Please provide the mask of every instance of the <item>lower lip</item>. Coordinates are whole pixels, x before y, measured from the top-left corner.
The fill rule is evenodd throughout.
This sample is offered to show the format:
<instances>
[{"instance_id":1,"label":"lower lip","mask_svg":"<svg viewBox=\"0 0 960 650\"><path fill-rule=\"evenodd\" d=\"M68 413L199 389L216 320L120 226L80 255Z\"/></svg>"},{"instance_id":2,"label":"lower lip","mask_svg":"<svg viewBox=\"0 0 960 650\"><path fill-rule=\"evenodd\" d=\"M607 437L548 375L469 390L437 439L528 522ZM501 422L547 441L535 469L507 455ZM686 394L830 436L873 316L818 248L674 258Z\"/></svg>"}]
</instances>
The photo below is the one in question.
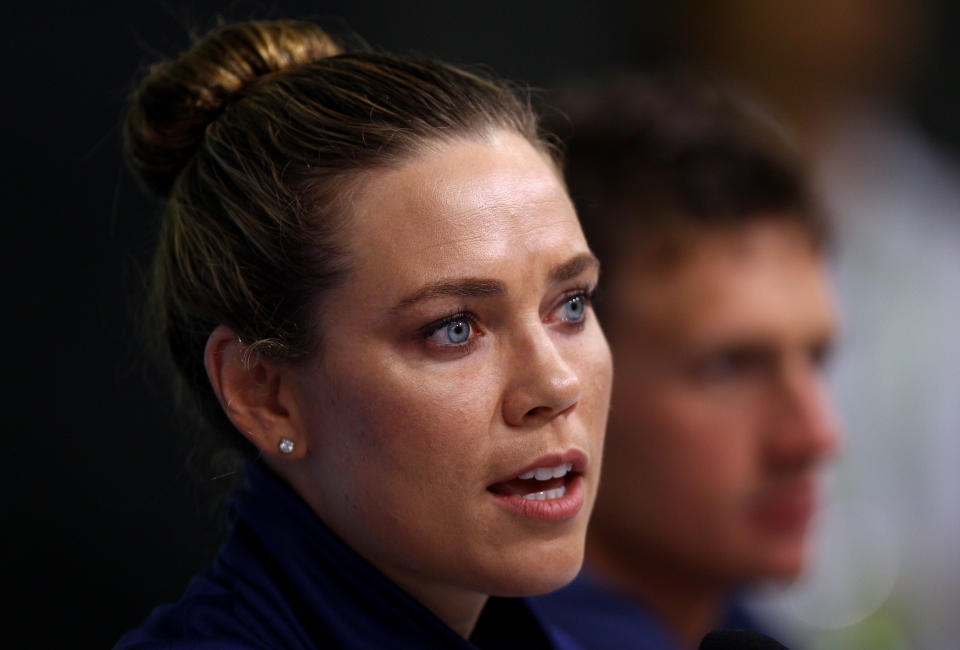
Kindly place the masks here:
<instances>
[{"instance_id":1,"label":"lower lip","mask_svg":"<svg viewBox=\"0 0 960 650\"><path fill-rule=\"evenodd\" d=\"M753 519L764 528L771 531L784 533L795 532L803 532L807 529L815 508L815 499L812 493L806 490L802 490L798 492L771 498L760 503L753 510Z\"/></svg>"},{"instance_id":2,"label":"lower lip","mask_svg":"<svg viewBox=\"0 0 960 650\"><path fill-rule=\"evenodd\" d=\"M526 499L520 496L508 496L490 493L498 502L516 514L526 518L543 521L562 521L570 519L577 515L584 505L584 492L582 475L575 475L566 485L566 491L563 497L546 500L538 500Z\"/></svg>"}]
</instances>

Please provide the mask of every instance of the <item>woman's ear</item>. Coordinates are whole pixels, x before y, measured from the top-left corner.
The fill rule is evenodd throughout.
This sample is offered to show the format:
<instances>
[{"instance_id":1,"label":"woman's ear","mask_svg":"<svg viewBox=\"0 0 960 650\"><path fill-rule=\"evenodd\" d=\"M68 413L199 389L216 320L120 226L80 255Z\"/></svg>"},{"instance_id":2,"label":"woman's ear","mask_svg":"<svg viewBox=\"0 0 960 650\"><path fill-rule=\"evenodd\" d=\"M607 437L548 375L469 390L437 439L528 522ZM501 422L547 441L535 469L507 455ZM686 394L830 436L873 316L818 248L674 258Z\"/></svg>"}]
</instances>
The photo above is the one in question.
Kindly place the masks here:
<instances>
[{"instance_id":1,"label":"woman's ear","mask_svg":"<svg viewBox=\"0 0 960 650\"><path fill-rule=\"evenodd\" d=\"M288 383L289 379L284 367L263 357L250 350L231 329L221 324L209 336L203 355L207 375L225 413L236 428L265 455L286 459L303 459L307 449L307 437L299 425L296 409Z\"/></svg>"}]
</instances>

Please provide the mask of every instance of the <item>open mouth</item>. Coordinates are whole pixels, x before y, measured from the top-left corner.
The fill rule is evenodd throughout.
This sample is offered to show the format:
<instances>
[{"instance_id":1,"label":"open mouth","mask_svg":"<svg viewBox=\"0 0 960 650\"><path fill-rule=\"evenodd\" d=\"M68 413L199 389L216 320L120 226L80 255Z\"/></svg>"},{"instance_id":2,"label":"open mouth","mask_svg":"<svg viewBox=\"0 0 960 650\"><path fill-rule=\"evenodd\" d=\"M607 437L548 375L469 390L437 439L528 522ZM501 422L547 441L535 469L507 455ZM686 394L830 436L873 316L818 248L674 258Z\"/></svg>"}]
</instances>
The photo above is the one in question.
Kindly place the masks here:
<instances>
[{"instance_id":1,"label":"open mouth","mask_svg":"<svg viewBox=\"0 0 960 650\"><path fill-rule=\"evenodd\" d=\"M559 499L565 496L573 480L582 473L574 471L573 462L565 462L554 466L544 467L539 467L527 471L510 480L496 483L486 488L491 492L498 495L509 497L518 497L528 500L541 501Z\"/></svg>"}]
</instances>

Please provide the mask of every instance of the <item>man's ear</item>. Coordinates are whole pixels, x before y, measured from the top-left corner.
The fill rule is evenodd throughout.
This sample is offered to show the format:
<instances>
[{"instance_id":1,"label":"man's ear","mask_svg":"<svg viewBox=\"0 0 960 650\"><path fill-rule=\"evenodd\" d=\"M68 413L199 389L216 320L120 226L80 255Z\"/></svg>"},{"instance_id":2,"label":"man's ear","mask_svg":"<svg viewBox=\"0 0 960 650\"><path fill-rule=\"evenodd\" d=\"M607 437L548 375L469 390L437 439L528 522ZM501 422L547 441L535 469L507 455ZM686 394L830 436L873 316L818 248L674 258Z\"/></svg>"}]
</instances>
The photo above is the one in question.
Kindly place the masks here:
<instances>
[{"instance_id":1,"label":"man's ear","mask_svg":"<svg viewBox=\"0 0 960 650\"><path fill-rule=\"evenodd\" d=\"M281 365L264 358L244 344L236 334L224 325L220 325L209 336L203 355L207 375L225 413L236 428L265 455L286 459L303 459L307 449L307 438L299 423L295 404L288 384L289 378Z\"/></svg>"}]
</instances>

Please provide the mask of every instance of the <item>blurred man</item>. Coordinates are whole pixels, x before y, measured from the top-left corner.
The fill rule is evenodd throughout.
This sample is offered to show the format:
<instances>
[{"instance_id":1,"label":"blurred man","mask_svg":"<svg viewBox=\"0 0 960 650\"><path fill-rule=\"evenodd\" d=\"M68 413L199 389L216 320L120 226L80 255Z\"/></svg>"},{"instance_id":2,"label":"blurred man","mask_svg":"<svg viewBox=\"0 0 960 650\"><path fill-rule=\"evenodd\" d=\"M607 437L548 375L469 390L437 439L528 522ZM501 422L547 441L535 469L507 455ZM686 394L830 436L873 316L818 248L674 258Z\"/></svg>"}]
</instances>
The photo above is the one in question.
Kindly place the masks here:
<instances>
[{"instance_id":1,"label":"blurred man","mask_svg":"<svg viewBox=\"0 0 960 650\"><path fill-rule=\"evenodd\" d=\"M836 482L820 528L822 542L815 567L768 612L793 629L798 647L955 648L960 638L960 484L956 468L960 453L960 226L960 169L956 90L958 6L955 2L884 0L706 0L694 3L662 3L668 15L661 33L687 54L688 65L724 76L764 98L798 127L799 141L812 165L815 191L828 209L834 230L833 274L845 331L843 350L831 367L829 382L845 427L847 453L835 469Z\"/></svg>"},{"instance_id":2,"label":"blurred man","mask_svg":"<svg viewBox=\"0 0 960 650\"><path fill-rule=\"evenodd\" d=\"M752 626L733 598L740 587L764 579L793 579L805 564L811 520L817 504L817 472L836 451L839 433L824 389L822 368L835 334L835 312L824 262L824 230L779 130L756 110L707 88L627 83L566 102L573 126L567 139L568 181L592 245L603 261L605 276L598 310L614 354L616 375L601 487L589 533L585 571L570 587L538 600L543 611L589 648L692 648L711 628Z\"/></svg>"}]
</instances>

